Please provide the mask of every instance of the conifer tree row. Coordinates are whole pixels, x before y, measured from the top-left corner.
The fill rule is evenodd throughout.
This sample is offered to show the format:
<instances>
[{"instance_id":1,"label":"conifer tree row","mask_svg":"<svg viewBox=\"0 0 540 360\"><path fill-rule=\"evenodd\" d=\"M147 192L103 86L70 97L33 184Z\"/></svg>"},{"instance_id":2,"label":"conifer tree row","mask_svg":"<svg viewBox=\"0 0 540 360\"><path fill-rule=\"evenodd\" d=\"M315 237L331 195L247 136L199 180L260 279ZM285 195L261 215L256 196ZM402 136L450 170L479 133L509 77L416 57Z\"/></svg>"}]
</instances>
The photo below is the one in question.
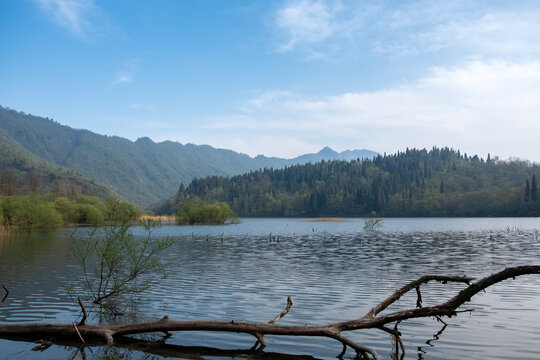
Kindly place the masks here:
<instances>
[{"instance_id":1,"label":"conifer tree row","mask_svg":"<svg viewBox=\"0 0 540 360\"><path fill-rule=\"evenodd\" d=\"M476 155L470 156L449 148L434 148L430 150L408 149L393 155L377 156L371 160L341 161L331 161L312 164L290 166L283 169L263 169L232 177L212 176L194 180L188 185L181 184L178 193L169 202L169 207L195 200L226 202L237 215L246 216L364 216L374 211L383 216L532 216L540 214L537 185L534 173L538 171L538 165L519 160L503 161L491 157L486 161ZM523 183L530 178L528 196L523 194Z\"/></svg>"}]
</instances>

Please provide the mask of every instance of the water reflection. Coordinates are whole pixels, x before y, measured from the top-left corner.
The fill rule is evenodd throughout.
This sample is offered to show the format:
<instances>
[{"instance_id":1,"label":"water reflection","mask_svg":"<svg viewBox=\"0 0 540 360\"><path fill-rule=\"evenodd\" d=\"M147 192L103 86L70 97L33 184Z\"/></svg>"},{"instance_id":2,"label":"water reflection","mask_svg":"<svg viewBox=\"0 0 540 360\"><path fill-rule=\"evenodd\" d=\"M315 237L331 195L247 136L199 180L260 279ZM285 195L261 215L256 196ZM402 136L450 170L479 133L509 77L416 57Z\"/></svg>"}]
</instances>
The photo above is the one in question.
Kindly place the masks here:
<instances>
[{"instance_id":1,"label":"water reflection","mask_svg":"<svg viewBox=\"0 0 540 360\"><path fill-rule=\"evenodd\" d=\"M205 319L247 321L268 321L283 309L287 295L292 297L295 305L281 323L315 325L360 317L378 302L406 283L426 274L485 276L504 267L538 263L539 245L538 239L539 219L385 219L381 231L369 234L362 231L363 223L357 219L339 223L312 223L294 219L247 219L241 225L189 227L165 226L158 230L158 236L173 235L181 239L162 259L171 262L169 277L135 298L130 305L129 320L148 320L168 316L177 319ZM450 320L443 334L435 335L441 324L431 319L408 321L400 325L408 358L450 359L467 358L495 358L535 359L534 347L540 347L540 278L527 276L493 286L486 294L479 294L467 307L475 310L472 315L463 314ZM10 289L10 295L0 306L0 322L46 321L73 322L80 312L75 300L65 293L62 285L73 284L78 293L81 274L69 258L70 232L66 231L20 238L0 239L0 281ZM319 358L334 358L341 350L340 343L330 339L269 337L267 351L297 355L310 354ZM252 338L247 335L200 333L176 333L167 343L175 346L196 347L208 344L220 349L242 349L251 346ZM354 340L376 348L385 358L389 358L394 348L391 337L375 331L346 334ZM440 303L463 287L458 284L430 284L422 290L424 306ZM3 340L0 345L10 357L26 350L27 346ZM415 294L408 294L389 310L414 308L416 300ZM65 357L72 353L55 346L36 358ZM139 358L139 351L117 356ZM202 355L198 358L209 358L213 355ZM229 358L233 355L214 355Z\"/></svg>"}]
</instances>

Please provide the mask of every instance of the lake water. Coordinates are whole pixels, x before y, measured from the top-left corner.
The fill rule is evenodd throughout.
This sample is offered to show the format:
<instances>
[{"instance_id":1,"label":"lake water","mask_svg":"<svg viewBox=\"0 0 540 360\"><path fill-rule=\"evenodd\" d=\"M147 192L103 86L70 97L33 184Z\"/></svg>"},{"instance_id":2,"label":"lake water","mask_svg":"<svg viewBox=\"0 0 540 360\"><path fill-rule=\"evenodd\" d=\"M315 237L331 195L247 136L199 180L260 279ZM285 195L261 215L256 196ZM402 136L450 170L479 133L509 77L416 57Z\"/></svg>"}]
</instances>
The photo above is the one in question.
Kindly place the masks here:
<instances>
[{"instance_id":1,"label":"lake water","mask_svg":"<svg viewBox=\"0 0 540 360\"><path fill-rule=\"evenodd\" d=\"M309 222L304 219L243 219L242 224L221 226L185 226L163 225L154 236L176 235L180 239L163 257L170 262L167 278L135 297L128 310L128 316L115 319L119 322L158 319L166 315L173 319L206 319L267 322L284 309L287 296L291 296L294 304L290 312L279 322L283 324L324 324L361 317L374 305L408 282L426 274L463 275L482 277L510 266L540 264L540 219L535 218L384 219L382 228L375 233L364 233L362 219L348 219L343 222ZM432 318L409 320L400 325L406 350L406 359L540 359L540 276L523 276L493 286L475 297L463 308L475 310L447 320L449 324L439 335L442 325ZM0 239L0 283L8 287L10 294L0 305L0 323L41 322L73 322L81 315L76 301L65 292L64 285L78 284L82 273L69 257L72 230L65 229L52 233ZM294 355L308 355L321 359L335 359L341 350L341 344L331 339L299 337L268 337L266 352L287 354L283 357L274 355L269 358L290 358ZM255 341L251 336L222 333L177 333L167 340L168 345L203 346L221 349L249 349ZM35 344L0 340L0 358L19 359L45 359L82 358L76 349L54 345L42 353L29 351ZM378 330L343 333L357 342L373 347L385 358L390 358L393 346L390 336ZM446 301L464 286L456 284L434 284L423 287L424 306ZM86 359L108 358L137 359L147 358L143 352L96 347L85 350ZM179 358L194 359L231 359L252 357L206 349L198 351L182 348L186 352ZM417 295L413 292L392 306L390 310L414 308ZM344 358L354 358L354 353L349 350ZM135 234L143 236L142 230L134 228ZM77 231L82 238L85 229Z\"/></svg>"}]
</instances>

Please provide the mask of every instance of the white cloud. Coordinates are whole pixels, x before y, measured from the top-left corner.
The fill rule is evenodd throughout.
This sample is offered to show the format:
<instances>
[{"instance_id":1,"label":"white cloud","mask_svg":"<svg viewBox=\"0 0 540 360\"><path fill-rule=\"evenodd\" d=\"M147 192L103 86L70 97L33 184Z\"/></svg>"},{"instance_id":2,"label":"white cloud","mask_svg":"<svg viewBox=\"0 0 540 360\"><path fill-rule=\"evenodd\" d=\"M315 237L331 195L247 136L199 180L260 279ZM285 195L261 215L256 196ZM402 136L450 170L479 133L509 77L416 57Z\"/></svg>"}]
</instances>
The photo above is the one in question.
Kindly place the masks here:
<instances>
[{"instance_id":1,"label":"white cloud","mask_svg":"<svg viewBox=\"0 0 540 360\"><path fill-rule=\"evenodd\" d=\"M537 45L540 41L540 10L532 9L526 11L518 10L501 10L483 11L475 10L470 13L453 12L445 13L444 9L439 9L439 12L415 9L411 14L401 14L387 23L383 23L378 26L390 26L395 32L396 36L379 40L378 50L401 54L436 51L444 49L454 49L467 52L471 54L494 55L501 57L531 54L537 55L540 51ZM415 21L400 19L399 17L419 19Z\"/></svg>"},{"instance_id":2,"label":"white cloud","mask_svg":"<svg viewBox=\"0 0 540 360\"><path fill-rule=\"evenodd\" d=\"M471 153L499 155L504 158L511 156L518 156L540 162L540 148L535 146L540 128L540 62L517 63L498 61L487 62L475 61L451 68L433 68L429 75L416 82L378 91L358 93L354 92L318 98L314 98L286 92L272 92L267 96L262 95L253 100L247 101L241 114L208 119L205 128L207 132L218 131L232 144L249 139L250 147L244 147L252 155L263 152L272 155L289 151L289 156L299 155L302 151L294 151L293 141L286 141L282 148L283 139L296 139L299 149L318 148L329 145L339 150L350 148L369 148L382 152L393 152L411 147L451 146Z\"/></svg>"},{"instance_id":3,"label":"white cloud","mask_svg":"<svg viewBox=\"0 0 540 360\"><path fill-rule=\"evenodd\" d=\"M85 37L93 26L90 18L98 13L99 11L93 0L32 0L44 11L46 15L50 17L52 21L65 28L73 34L80 37Z\"/></svg>"},{"instance_id":4,"label":"white cloud","mask_svg":"<svg viewBox=\"0 0 540 360\"><path fill-rule=\"evenodd\" d=\"M288 38L286 43L280 45L279 50L284 52L292 50L298 45L302 43L317 43L331 37L335 32L337 27L335 21L336 16L340 8L339 4L328 4L322 1L316 1L302 0L288 4L279 10L276 16L276 21L279 28L286 33Z\"/></svg>"},{"instance_id":5,"label":"white cloud","mask_svg":"<svg viewBox=\"0 0 540 360\"><path fill-rule=\"evenodd\" d=\"M409 2L367 1L298 0L286 3L276 11L274 24L279 37L277 50L281 52L301 51L312 58L314 54L319 57L356 48L360 56L366 51L373 51L398 55L441 51L447 49L468 55L497 55L514 59L518 56L538 55L540 38L540 11L534 2L518 2L498 3L487 1L474 2L461 0L447 2L441 1L413 1Z\"/></svg>"}]
</instances>

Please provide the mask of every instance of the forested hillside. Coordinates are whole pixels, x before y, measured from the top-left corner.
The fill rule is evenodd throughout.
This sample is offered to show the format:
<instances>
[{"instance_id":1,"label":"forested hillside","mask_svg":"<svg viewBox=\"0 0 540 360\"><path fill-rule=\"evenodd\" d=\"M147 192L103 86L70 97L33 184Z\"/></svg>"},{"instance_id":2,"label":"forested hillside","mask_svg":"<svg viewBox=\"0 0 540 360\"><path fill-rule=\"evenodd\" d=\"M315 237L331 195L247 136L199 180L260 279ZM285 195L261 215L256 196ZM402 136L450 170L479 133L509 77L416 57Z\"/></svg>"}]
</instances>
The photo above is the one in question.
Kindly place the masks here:
<instances>
[{"instance_id":1,"label":"forested hillside","mask_svg":"<svg viewBox=\"0 0 540 360\"><path fill-rule=\"evenodd\" d=\"M118 196L145 207L172 194L179 179L187 183L195 176L204 176L210 174L229 174L228 169L235 169L239 173L252 169L241 160L250 157L229 151L219 151L209 147L189 145L184 146L177 143L167 142L156 144L146 137L133 142L123 138L99 135L86 130L77 130L57 123L51 120L5 109L0 109L0 131L7 135L20 146L39 158L60 166L71 169L108 187Z\"/></svg>"},{"instance_id":2,"label":"forested hillside","mask_svg":"<svg viewBox=\"0 0 540 360\"><path fill-rule=\"evenodd\" d=\"M70 170L50 164L45 161L41 160L16 143L0 131L0 195L11 195L36 194L49 192L61 196L72 197L76 194L94 195L99 197L104 198L110 195L110 191L103 186Z\"/></svg>"},{"instance_id":3,"label":"forested hillside","mask_svg":"<svg viewBox=\"0 0 540 360\"><path fill-rule=\"evenodd\" d=\"M373 157L376 153L366 150L337 153L330 149L326 149L316 154L310 154L294 159L268 158L260 155L255 158L229 150L218 149L205 145L182 144L169 141L154 143L150 138L141 138L134 142L120 137L99 135L87 130L78 130L57 123L52 120L15 111L0 106L0 131L2 144L6 147L13 147L31 154L37 159L71 170L106 186L117 196L143 207L148 207L157 202L168 198L177 190L179 181L188 183L195 177L202 177L210 175L234 175L265 167L282 167L288 164L351 157Z\"/></svg>"},{"instance_id":4,"label":"forested hillside","mask_svg":"<svg viewBox=\"0 0 540 360\"><path fill-rule=\"evenodd\" d=\"M172 211L177 204L199 199L206 201L225 201L238 216L363 216L375 210L381 216L521 216L540 215L540 204L535 174L540 174L539 166L525 161L500 161L489 156L486 160L447 148L434 148L430 151L412 149L392 155L379 156L371 160L333 161L293 166L282 169L265 169L231 177L214 176L193 180L187 187L182 184L177 193L162 210Z\"/></svg>"}]
</instances>

